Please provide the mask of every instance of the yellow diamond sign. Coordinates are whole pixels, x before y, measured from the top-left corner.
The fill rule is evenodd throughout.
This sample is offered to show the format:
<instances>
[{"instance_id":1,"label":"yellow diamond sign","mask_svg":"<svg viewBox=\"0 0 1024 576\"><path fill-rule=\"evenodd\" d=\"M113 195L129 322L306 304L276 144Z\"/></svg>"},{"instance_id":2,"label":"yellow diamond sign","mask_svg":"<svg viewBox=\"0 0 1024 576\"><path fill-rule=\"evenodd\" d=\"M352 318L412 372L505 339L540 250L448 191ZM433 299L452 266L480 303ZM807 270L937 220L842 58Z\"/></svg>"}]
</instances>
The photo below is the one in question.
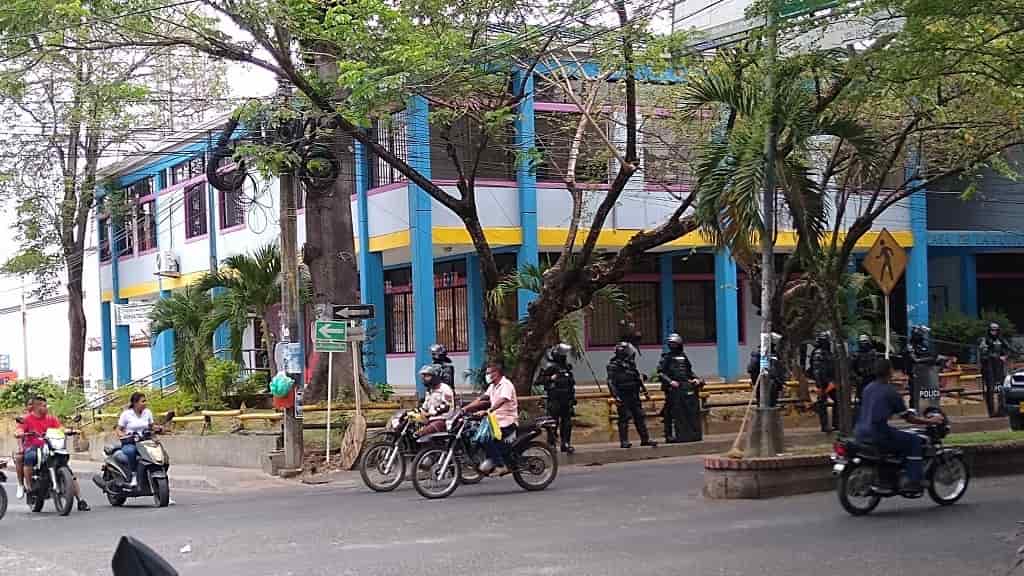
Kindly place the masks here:
<instances>
[{"instance_id":1,"label":"yellow diamond sign","mask_svg":"<svg viewBox=\"0 0 1024 576\"><path fill-rule=\"evenodd\" d=\"M885 295L890 294L904 273L907 265L907 253L886 229L883 229L865 258L863 265Z\"/></svg>"}]
</instances>

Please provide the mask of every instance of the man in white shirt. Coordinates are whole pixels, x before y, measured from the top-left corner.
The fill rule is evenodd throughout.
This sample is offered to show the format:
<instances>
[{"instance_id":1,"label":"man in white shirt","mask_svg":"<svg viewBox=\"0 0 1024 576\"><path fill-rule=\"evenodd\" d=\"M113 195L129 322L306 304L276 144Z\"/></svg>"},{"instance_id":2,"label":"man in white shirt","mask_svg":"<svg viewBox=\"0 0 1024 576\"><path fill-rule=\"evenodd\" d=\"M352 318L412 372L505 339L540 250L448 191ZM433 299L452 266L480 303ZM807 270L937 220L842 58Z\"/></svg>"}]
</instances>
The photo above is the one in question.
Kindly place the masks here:
<instances>
[{"instance_id":1,"label":"man in white shirt","mask_svg":"<svg viewBox=\"0 0 1024 576\"><path fill-rule=\"evenodd\" d=\"M465 408L465 412L469 414L485 410L494 414L502 433L502 440L489 442L485 446L488 458L493 466L492 474L504 475L510 472L505 464L504 453L504 444L514 440L518 418L518 403L515 387L511 381L504 376L503 369L498 363L492 363L486 367L485 377L488 387L483 395ZM486 470L491 466L482 465L481 469Z\"/></svg>"}]
</instances>

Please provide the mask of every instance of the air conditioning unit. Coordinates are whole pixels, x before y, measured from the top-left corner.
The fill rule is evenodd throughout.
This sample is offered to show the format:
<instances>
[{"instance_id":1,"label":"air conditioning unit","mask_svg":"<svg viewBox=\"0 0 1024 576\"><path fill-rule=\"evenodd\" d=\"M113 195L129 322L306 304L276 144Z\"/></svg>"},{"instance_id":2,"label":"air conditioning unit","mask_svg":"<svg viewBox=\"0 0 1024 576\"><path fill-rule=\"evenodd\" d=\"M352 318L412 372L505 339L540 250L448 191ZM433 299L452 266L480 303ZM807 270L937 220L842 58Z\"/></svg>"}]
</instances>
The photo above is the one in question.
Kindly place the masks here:
<instances>
[{"instance_id":1,"label":"air conditioning unit","mask_svg":"<svg viewBox=\"0 0 1024 576\"><path fill-rule=\"evenodd\" d=\"M174 252L170 250L163 250L157 254L155 275L166 277L180 277L180 273L178 261Z\"/></svg>"}]
</instances>

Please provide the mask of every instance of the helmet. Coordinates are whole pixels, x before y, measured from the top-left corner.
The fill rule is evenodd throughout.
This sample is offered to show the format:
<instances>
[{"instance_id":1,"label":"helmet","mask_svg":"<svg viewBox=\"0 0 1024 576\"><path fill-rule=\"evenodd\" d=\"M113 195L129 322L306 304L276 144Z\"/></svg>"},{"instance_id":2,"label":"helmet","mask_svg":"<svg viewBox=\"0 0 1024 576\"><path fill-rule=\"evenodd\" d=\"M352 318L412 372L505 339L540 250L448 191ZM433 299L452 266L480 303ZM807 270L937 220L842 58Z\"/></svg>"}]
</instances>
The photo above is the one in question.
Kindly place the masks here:
<instances>
[{"instance_id":1,"label":"helmet","mask_svg":"<svg viewBox=\"0 0 1024 576\"><path fill-rule=\"evenodd\" d=\"M634 355L633 346L626 342L620 342L615 346L614 353L614 358L621 360L632 360Z\"/></svg>"},{"instance_id":2,"label":"helmet","mask_svg":"<svg viewBox=\"0 0 1024 576\"><path fill-rule=\"evenodd\" d=\"M991 333L998 334L1001 330L1001 328L999 324L995 322L991 322L989 326L989 332Z\"/></svg>"},{"instance_id":3,"label":"helmet","mask_svg":"<svg viewBox=\"0 0 1024 576\"><path fill-rule=\"evenodd\" d=\"M436 342L435 344L431 345L429 349L432 359L436 360L443 357L447 356L447 351L445 346Z\"/></svg>"},{"instance_id":4,"label":"helmet","mask_svg":"<svg viewBox=\"0 0 1024 576\"><path fill-rule=\"evenodd\" d=\"M573 349L569 344L563 343L559 343L548 350L548 359L555 362L564 362Z\"/></svg>"},{"instance_id":5,"label":"helmet","mask_svg":"<svg viewBox=\"0 0 1024 576\"><path fill-rule=\"evenodd\" d=\"M682 349L684 344L683 339L678 333L671 333L666 339L666 343L667 347L671 350L677 351Z\"/></svg>"},{"instance_id":6,"label":"helmet","mask_svg":"<svg viewBox=\"0 0 1024 576\"><path fill-rule=\"evenodd\" d=\"M922 342L928 337L930 333L930 329L926 326L922 325L915 325L911 330L910 338L911 342Z\"/></svg>"},{"instance_id":7,"label":"helmet","mask_svg":"<svg viewBox=\"0 0 1024 576\"><path fill-rule=\"evenodd\" d=\"M437 371L433 365L424 365L419 369L418 374L425 384L432 387L442 381L438 374Z\"/></svg>"},{"instance_id":8,"label":"helmet","mask_svg":"<svg viewBox=\"0 0 1024 576\"><path fill-rule=\"evenodd\" d=\"M823 331L817 335L815 341L815 345L819 347L825 347L829 345L831 340L829 331Z\"/></svg>"}]
</instances>

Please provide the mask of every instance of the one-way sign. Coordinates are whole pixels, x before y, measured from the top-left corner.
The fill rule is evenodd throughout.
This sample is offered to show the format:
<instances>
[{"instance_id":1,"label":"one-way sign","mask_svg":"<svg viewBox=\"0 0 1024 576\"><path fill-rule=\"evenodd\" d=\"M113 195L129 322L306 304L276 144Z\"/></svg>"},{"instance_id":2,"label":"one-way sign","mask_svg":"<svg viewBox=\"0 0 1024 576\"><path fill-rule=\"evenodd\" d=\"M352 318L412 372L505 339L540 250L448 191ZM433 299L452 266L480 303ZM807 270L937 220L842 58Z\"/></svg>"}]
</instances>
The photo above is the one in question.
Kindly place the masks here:
<instances>
[{"instance_id":1,"label":"one-way sign","mask_svg":"<svg viewBox=\"0 0 1024 576\"><path fill-rule=\"evenodd\" d=\"M352 304L348 305L335 305L333 308L333 314L335 318L347 320L365 320L375 318L375 307L371 304Z\"/></svg>"}]
</instances>

